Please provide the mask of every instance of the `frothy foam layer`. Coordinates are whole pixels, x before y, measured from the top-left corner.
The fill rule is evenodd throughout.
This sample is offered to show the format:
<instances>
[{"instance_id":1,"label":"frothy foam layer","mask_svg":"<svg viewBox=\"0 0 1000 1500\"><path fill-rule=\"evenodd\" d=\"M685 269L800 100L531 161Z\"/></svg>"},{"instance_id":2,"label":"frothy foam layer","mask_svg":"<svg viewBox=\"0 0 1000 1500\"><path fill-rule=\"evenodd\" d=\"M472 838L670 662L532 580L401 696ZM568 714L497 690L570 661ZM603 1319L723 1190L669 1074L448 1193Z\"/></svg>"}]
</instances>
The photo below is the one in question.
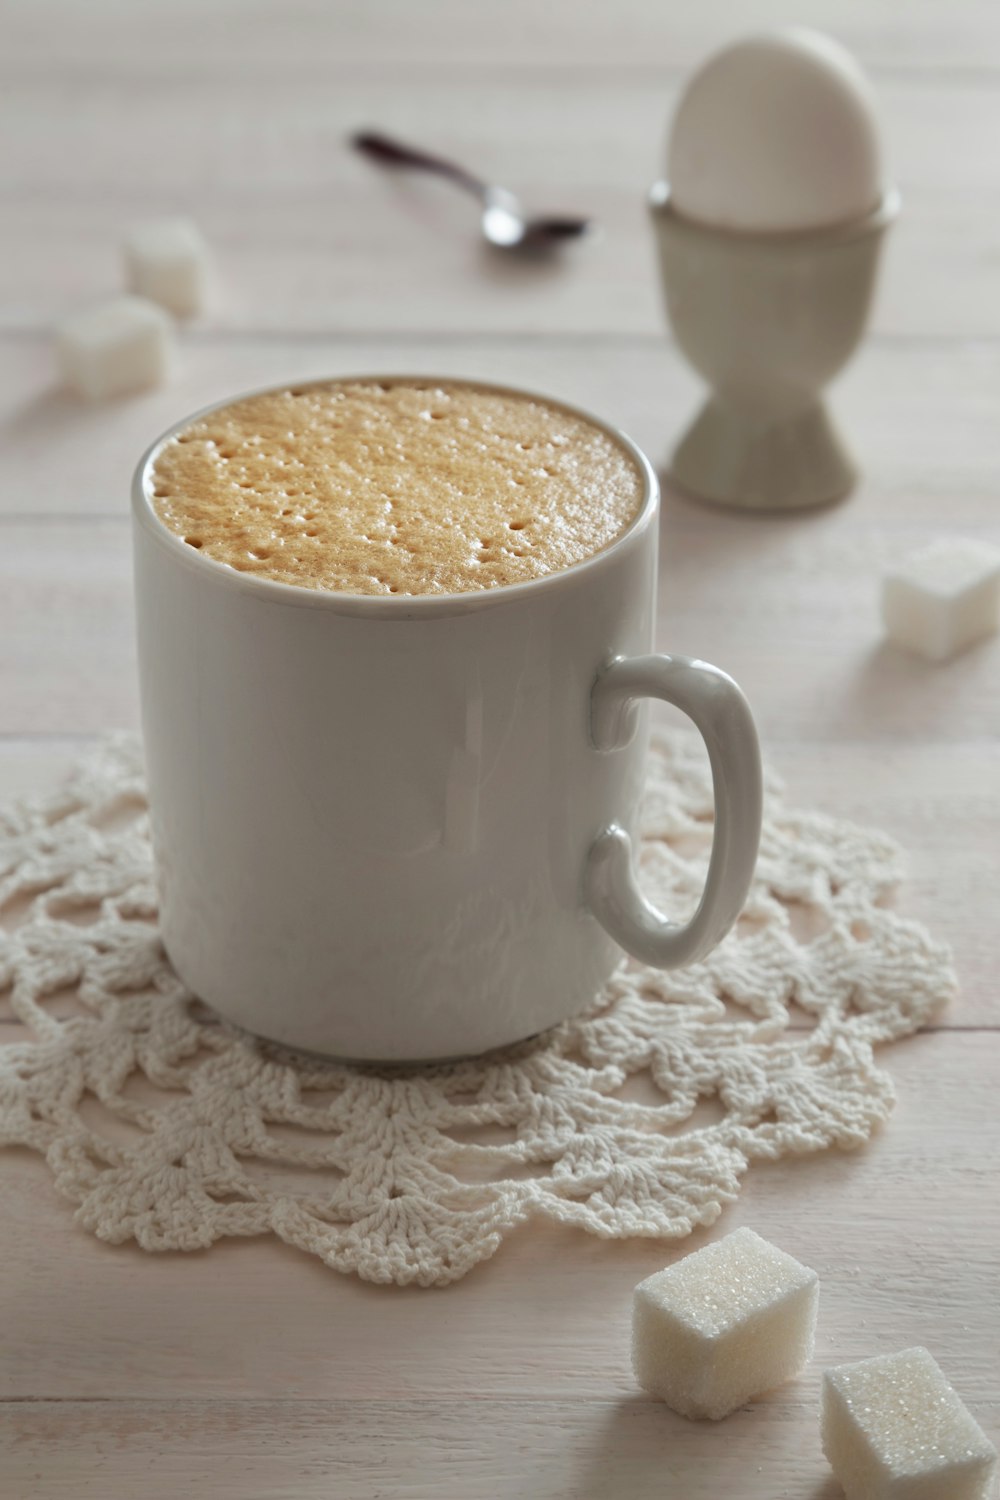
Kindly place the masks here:
<instances>
[{"instance_id":1,"label":"frothy foam layer","mask_svg":"<svg viewBox=\"0 0 1000 1500\"><path fill-rule=\"evenodd\" d=\"M289 584L356 594L420 594L469 591L517 583L566 569L604 549L627 529L643 503L643 476L630 454L603 429L551 403L469 385L410 382L345 381L276 390L236 402L194 422L164 443L150 474L153 504L160 521L204 555L234 568Z\"/></svg>"}]
</instances>

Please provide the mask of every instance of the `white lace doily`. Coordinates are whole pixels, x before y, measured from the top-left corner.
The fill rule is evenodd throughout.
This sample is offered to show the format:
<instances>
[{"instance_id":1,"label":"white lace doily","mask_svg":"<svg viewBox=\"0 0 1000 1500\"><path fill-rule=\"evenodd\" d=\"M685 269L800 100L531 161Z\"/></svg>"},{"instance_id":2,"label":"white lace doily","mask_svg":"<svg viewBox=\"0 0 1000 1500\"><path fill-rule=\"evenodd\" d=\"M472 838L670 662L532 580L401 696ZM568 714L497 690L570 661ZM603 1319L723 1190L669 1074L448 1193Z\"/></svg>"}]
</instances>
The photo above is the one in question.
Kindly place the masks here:
<instances>
[{"instance_id":1,"label":"white lace doily","mask_svg":"<svg viewBox=\"0 0 1000 1500\"><path fill-rule=\"evenodd\" d=\"M707 961L670 974L628 964L589 1013L528 1044L480 1059L417 1072L360 1069L298 1058L219 1023L185 991L159 946L140 747L124 736L107 744L59 791L0 812L0 1001L9 1005L0 1056L0 1141L42 1152L81 1225L111 1244L133 1240L146 1250L199 1250L224 1237L274 1234L334 1267L379 1282L445 1285L496 1252L506 1232L533 1216L554 1219L605 1237L682 1236L716 1218L753 1160L861 1145L892 1110L893 1088L871 1049L917 1030L954 992L950 955L920 927L885 907L899 876L899 852L883 835L815 814L789 811L771 782L757 880L739 927ZM702 883L711 833L711 789L699 742L683 735L664 740L651 759L643 854L645 888L672 913L691 909Z\"/></svg>"}]
</instances>

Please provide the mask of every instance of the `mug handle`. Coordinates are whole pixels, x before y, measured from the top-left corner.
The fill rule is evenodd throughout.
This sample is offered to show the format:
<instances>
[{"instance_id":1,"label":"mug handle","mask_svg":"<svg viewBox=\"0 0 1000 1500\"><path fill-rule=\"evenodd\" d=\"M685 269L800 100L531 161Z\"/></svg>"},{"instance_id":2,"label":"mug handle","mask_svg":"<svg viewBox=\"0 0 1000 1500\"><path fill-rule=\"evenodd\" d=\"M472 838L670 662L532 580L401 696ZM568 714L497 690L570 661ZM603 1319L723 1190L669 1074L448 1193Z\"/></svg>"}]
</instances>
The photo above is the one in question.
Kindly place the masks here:
<instances>
[{"instance_id":1,"label":"mug handle","mask_svg":"<svg viewBox=\"0 0 1000 1500\"><path fill-rule=\"evenodd\" d=\"M693 721L705 741L711 765L715 805L714 835L706 884L696 912L686 925L669 921L641 894L632 867L632 844L628 833L616 823L602 830L590 850L585 871L585 898L593 914L620 946L640 961L659 968L679 967L702 959L734 925L749 890L757 857L761 831L763 792L759 741L750 708L739 686L726 674L708 663L682 657L652 655L614 659L598 676L591 693L591 733L596 749L608 753L627 744L635 731L636 699L653 697L678 707Z\"/></svg>"}]
</instances>

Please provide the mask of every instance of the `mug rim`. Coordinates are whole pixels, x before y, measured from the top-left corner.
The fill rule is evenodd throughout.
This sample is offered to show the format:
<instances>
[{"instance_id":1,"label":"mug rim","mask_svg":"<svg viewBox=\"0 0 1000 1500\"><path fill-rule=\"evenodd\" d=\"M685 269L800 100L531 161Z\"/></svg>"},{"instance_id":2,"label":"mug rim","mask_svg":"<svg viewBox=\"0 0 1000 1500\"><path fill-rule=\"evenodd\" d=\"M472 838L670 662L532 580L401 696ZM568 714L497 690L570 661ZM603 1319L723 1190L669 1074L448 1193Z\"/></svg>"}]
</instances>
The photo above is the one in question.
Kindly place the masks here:
<instances>
[{"instance_id":1,"label":"mug rim","mask_svg":"<svg viewBox=\"0 0 1000 1500\"><path fill-rule=\"evenodd\" d=\"M541 590L568 587L605 565L650 525L657 514L660 492L657 476L648 457L626 433L576 404L519 386L458 376L377 372L360 375L340 375L276 382L213 402L171 424L147 447L133 473L131 492L133 521L180 563L213 579L219 586L276 604L387 618L410 618L416 615L446 615L499 606L525 598ZM258 574L242 572L192 549L156 515L147 481L154 461L165 444L192 423L244 400L289 388L304 390L345 382L376 382L462 385L476 390L528 398L561 410L599 428L625 450L638 470L643 486L642 503L624 531L611 544L566 568L519 582L486 588L428 594L371 595L290 584Z\"/></svg>"}]
</instances>

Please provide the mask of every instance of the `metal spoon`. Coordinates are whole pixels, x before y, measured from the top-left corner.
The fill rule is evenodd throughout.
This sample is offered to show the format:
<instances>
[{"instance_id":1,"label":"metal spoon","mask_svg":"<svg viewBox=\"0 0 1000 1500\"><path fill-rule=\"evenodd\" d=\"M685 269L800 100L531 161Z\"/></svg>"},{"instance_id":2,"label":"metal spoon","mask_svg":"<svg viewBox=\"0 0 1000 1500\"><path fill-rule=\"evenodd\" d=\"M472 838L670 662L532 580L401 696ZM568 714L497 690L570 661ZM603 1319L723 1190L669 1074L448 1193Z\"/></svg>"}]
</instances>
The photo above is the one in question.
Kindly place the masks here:
<instances>
[{"instance_id":1,"label":"metal spoon","mask_svg":"<svg viewBox=\"0 0 1000 1500\"><path fill-rule=\"evenodd\" d=\"M361 152L383 163L421 169L443 176L476 198L482 206L481 226L483 235L490 244L499 248L512 250L549 248L567 240L580 237L588 231L591 221L580 217L549 215L528 215L515 196L505 189L485 182L456 164L432 154L408 146L378 132L357 132L352 138L352 145Z\"/></svg>"}]
</instances>

